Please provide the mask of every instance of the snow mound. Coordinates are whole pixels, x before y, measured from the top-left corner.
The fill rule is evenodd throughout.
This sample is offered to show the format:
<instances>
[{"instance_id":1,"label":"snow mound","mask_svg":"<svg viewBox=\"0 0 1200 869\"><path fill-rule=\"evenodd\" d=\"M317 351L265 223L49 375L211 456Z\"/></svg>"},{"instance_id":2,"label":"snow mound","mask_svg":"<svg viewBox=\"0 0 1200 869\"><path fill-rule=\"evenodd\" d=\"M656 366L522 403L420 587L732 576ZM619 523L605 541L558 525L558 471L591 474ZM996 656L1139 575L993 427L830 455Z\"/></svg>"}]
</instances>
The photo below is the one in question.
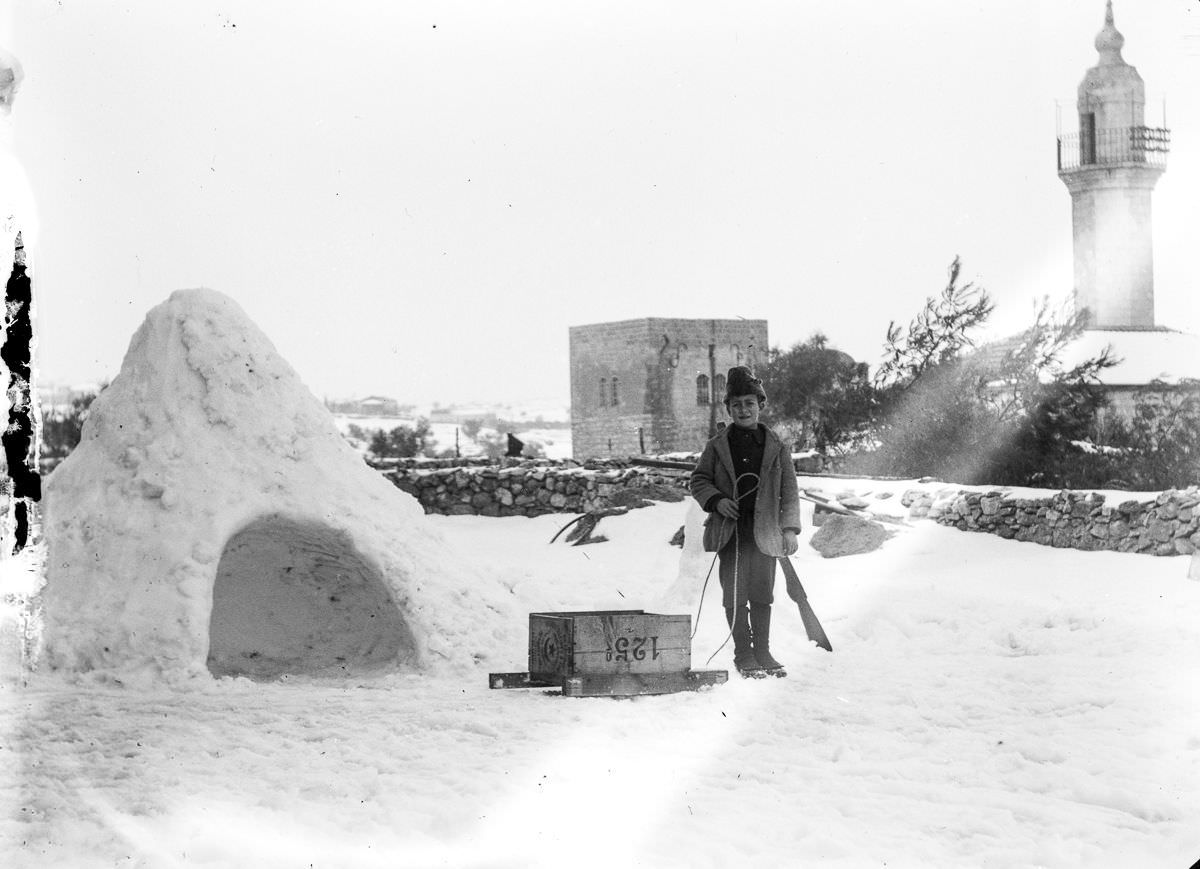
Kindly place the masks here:
<instances>
[{"instance_id":1,"label":"snow mound","mask_svg":"<svg viewBox=\"0 0 1200 869\"><path fill-rule=\"evenodd\" d=\"M825 558L834 558L871 552L881 547L892 534L875 523L859 517L833 514L826 517L820 527L810 540L810 545Z\"/></svg>"},{"instance_id":2,"label":"snow mound","mask_svg":"<svg viewBox=\"0 0 1200 869\"><path fill-rule=\"evenodd\" d=\"M51 670L108 672L118 678L237 674L262 678L470 666L480 616L504 611L490 585L459 565L416 501L370 469L338 433L334 420L236 303L218 292L181 289L151 311L131 341L119 375L94 401L78 448L48 477L45 495L46 580L41 599L45 622L42 660Z\"/></svg>"}]
</instances>

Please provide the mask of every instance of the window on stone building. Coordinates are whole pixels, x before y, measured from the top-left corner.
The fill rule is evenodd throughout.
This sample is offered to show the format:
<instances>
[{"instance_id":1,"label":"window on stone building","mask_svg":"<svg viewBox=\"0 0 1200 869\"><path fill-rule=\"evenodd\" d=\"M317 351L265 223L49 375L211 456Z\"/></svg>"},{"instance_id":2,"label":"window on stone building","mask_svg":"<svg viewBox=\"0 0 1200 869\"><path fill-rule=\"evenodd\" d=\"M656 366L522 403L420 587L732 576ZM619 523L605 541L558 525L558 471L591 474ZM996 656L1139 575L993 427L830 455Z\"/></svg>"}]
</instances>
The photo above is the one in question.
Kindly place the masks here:
<instances>
[{"instance_id":1,"label":"window on stone building","mask_svg":"<svg viewBox=\"0 0 1200 869\"><path fill-rule=\"evenodd\" d=\"M706 405L710 403L710 385L708 376L703 374L699 374L696 380L696 399L697 405Z\"/></svg>"},{"instance_id":2,"label":"window on stone building","mask_svg":"<svg viewBox=\"0 0 1200 869\"><path fill-rule=\"evenodd\" d=\"M715 404L723 402L726 386L726 380L724 375L718 375L713 378L712 402Z\"/></svg>"},{"instance_id":3,"label":"window on stone building","mask_svg":"<svg viewBox=\"0 0 1200 869\"><path fill-rule=\"evenodd\" d=\"M611 405L615 407L619 404L618 385L618 378L614 376L611 380L610 386L611 396Z\"/></svg>"},{"instance_id":4,"label":"window on stone building","mask_svg":"<svg viewBox=\"0 0 1200 869\"><path fill-rule=\"evenodd\" d=\"M608 401L607 382L607 378L602 377L599 381L599 404L601 408L607 406Z\"/></svg>"}]
</instances>

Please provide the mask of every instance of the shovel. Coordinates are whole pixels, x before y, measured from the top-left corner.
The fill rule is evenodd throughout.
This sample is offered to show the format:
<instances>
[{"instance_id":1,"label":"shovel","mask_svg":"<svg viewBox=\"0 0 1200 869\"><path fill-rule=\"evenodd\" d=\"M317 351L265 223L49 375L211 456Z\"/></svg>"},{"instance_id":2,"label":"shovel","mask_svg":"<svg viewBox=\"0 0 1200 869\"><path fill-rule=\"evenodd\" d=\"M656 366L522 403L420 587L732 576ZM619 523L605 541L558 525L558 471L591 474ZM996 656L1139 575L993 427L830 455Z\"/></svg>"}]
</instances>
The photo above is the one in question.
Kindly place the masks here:
<instances>
[{"instance_id":1,"label":"shovel","mask_svg":"<svg viewBox=\"0 0 1200 869\"><path fill-rule=\"evenodd\" d=\"M807 596L793 565L788 557L784 556L778 559L784 572L788 596L797 603L802 620L809 640L816 643L819 647L831 652L832 648L828 638L809 602Z\"/></svg>"}]
</instances>

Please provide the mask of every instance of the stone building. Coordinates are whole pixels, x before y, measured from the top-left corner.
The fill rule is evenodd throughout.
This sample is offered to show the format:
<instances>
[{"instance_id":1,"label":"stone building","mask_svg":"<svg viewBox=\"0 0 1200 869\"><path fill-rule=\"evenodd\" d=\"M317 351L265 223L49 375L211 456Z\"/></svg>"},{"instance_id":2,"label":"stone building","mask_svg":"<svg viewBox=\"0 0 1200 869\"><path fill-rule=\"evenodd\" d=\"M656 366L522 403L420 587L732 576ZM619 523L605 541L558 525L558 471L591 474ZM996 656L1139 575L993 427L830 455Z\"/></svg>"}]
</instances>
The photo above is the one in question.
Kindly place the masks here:
<instances>
[{"instance_id":1,"label":"stone building","mask_svg":"<svg viewBox=\"0 0 1200 869\"><path fill-rule=\"evenodd\" d=\"M764 358L768 347L767 320L648 318L570 327L570 342L572 443L575 458L626 457L633 454L696 451L716 432L718 422L722 420L725 374L730 367L741 364L753 367Z\"/></svg>"}]
</instances>

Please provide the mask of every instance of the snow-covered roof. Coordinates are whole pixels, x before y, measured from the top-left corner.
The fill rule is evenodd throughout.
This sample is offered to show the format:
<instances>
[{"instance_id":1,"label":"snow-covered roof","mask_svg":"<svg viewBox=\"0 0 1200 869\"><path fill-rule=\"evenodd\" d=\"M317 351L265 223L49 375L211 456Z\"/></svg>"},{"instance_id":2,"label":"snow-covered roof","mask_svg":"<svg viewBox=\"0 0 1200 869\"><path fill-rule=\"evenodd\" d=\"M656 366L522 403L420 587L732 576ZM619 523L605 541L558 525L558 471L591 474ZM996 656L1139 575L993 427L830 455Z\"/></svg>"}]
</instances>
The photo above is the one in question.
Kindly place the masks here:
<instances>
[{"instance_id":1,"label":"snow-covered roof","mask_svg":"<svg viewBox=\"0 0 1200 869\"><path fill-rule=\"evenodd\" d=\"M1062 350L1058 360L1065 371L1088 359L1098 356L1107 348L1117 364L1102 371L1098 379L1102 384L1113 387L1146 385L1157 379L1171 384L1185 378L1200 379L1200 336L1163 327L1152 329L1090 329L1083 332ZM999 365L1003 358L1026 340L1025 332L980 346L973 354L987 366Z\"/></svg>"},{"instance_id":2,"label":"snow-covered roof","mask_svg":"<svg viewBox=\"0 0 1200 869\"><path fill-rule=\"evenodd\" d=\"M1152 330L1097 329L1085 331L1063 351L1062 362L1065 368L1099 354L1107 347L1111 347L1111 354L1118 364L1101 372L1100 379L1102 383L1112 386L1147 384L1156 379L1174 383L1182 378L1200 378L1200 336L1163 328Z\"/></svg>"}]
</instances>

